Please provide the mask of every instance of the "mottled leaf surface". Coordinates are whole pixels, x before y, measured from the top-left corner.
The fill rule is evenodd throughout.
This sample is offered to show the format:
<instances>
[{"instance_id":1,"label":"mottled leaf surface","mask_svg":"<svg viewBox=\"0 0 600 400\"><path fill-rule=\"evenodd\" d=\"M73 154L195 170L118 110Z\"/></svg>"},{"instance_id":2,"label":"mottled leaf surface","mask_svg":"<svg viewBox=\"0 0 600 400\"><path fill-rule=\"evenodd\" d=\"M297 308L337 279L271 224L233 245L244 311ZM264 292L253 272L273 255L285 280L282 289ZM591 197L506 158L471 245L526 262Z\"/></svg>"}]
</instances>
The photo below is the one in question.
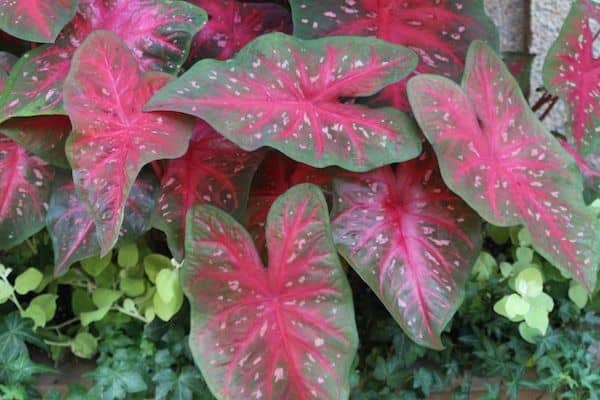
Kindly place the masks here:
<instances>
[{"instance_id":1,"label":"mottled leaf surface","mask_svg":"<svg viewBox=\"0 0 600 400\"><path fill-rule=\"evenodd\" d=\"M463 289L473 263L481 248L481 219L459 197L448 190L439 174L435 159L430 156L424 156L395 166L387 166L366 174L350 176L334 181L334 207L332 223L334 242L343 256L377 295L407 334L417 343L436 349L443 348L440 337L441 333L462 301L464 294Z\"/></svg>"},{"instance_id":2,"label":"mottled leaf surface","mask_svg":"<svg viewBox=\"0 0 600 400\"><path fill-rule=\"evenodd\" d=\"M246 152L214 131L205 121L198 120L188 150L183 157L170 161L162 178L160 193L153 217L153 226L165 232L171 252L176 259L181 260L184 254L185 217L188 211L197 204L211 204L229 213L238 214L245 208L252 178L264 154L263 152Z\"/></svg>"},{"instance_id":3,"label":"mottled leaf surface","mask_svg":"<svg viewBox=\"0 0 600 400\"><path fill-rule=\"evenodd\" d=\"M494 48L498 48L498 35L493 22L486 16L482 0L398 0L392 1L370 0L291 0L294 29L294 34L302 38L316 38L324 36L343 35L374 36L392 43L407 46L416 51L420 60L416 72L442 75L458 80L462 74L465 56L470 42L476 39L487 40ZM410 110L406 96L406 79L383 90L377 97L372 100L375 104L389 104L404 111Z\"/></svg>"},{"instance_id":4,"label":"mottled leaf surface","mask_svg":"<svg viewBox=\"0 0 600 400\"><path fill-rule=\"evenodd\" d=\"M0 249L7 249L20 243L44 227L53 172L51 168L41 159L28 153L23 147L5 136L0 135Z\"/></svg>"},{"instance_id":5,"label":"mottled leaf surface","mask_svg":"<svg viewBox=\"0 0 600 400\"><path fill-rule=\"evenodd\" d=\"M92 31L100 29L113 31L125 42L134 55L143 71L158 71L170 73L176 73L185 60L194 34L202 27L206 20L205 12L194 5L181 1L155 0L114 0L109 2L102 0L81 0L78 13L74 19L59 36L55 44L41 46L30 51L16 64L6 85L7 89L0 99L0 122L11 117L39 115L64 114L62 102L62 90L65 78L69 71L73 54L77 48Z\"/></svg>"},{"instance_id":6,"label":"mottled leaf surface","mask_svg":"<svg viewBox=\"0 0 600 400\"><path fill-rule=\"evenodd\" d=\"M142 166L154 160L180 157L186 152L193 127L193 121L184 116L171 113L142 113L142 106L152 95L170 79L169 75L155 72L140 74L136 60L127 47L114 33L107 31L96 31L87 38L74 55L73 64L65 83L64 92L65 108L69 115L73 126L73 132L67 142L66 153L73 172L74 181L78 192L94 219L103 255L107 253L117 240L123 218L125 203L132 185Z\"/></svg>"},{"instance_id":7,"label":"mottled leaf surface","mask_svg":"<svg viewBox=\"0 0 600 400\"><path fill-rule=\"evenodd\" d=\"M600 59L594 55L594 42L598 42L598 35L600 31L600 4L587 0L579 0L574 2L561 30L560 35L551 48L546 57L543 70L544 83L550 92L562 98L568 104L570 111L570 132L577 149L585 155L596 150L600 149ZM592 19L596 23L592 29Z\"/></svg>"},{"instance_id":8,"label":"mottled leaf surface","mask_svg":"<svg viewBox=\"0 0 600 400\"><path fill-rule=\"evenodd\" d=\"M201 60L181 77L163 88L148 104L145 109L179 111L204 119L223 135L247 151L264 146L274 147L295 160L317 167L337 165L350 170L365 171L384 164L414 158L420 151L420 143L416 136L414 127L406 115L392 108L372 109L359 105L343 103L340 99L372 95L387 85L404 77L414 68L417 60L413 52L408 49L371 38L328 38L311 41L304 41L279 33L272 33L260 37L247 46L231 62Z\"/></svg>"},{"instance_id":9,"label":"mottled leaf surface","mask_svg":"<svg viewBox=\"0 0 600 400\"><path fill-rule=\"evenodd\" d=\"M82 201L78 198L74 184L70 176L64 175L55 185L50 201L46 221L48 231L52 240L54 256L54 273L59 276L66 271L68 267L77 261L100 254L100 247L97 237L93 219ZM150 229L150 216L155 204L155 200L158 190L158 183L152 173L142 173L135 182L126 203L124 219L119 235L119 242L130 242L134 241Z\"/></svg>"},{"instance_id":10,"label":"mottled leaf surface","mask_svg":"<svg viewBox=\"0 0 600 400\"><path fill-rule=\"evenodd\" d=\"M576 165L550 133L546 131L528 106L513 77L493 51L481 42L474 42L469 52L462 87L445 78L425 75L413 78L409 83L408 94L416 117L428 140L432 143L440 163L444 180L449 187L463 198L485 219L498 226L524 224L530 231L535 249L552 263L575 278L590 291L594 288L599 260L599 229L594 218L586 208L582 198L582 181Z\"/></svg>"},{"instance_id":11,"label":"mottled leaf surface","mask_svg":"<svg viewBox=\"0 0 600 400\"><path fill-rule=\"evenodd\" d=\"M0 29L18 38L29 41L47 43L53 43L61 30L74 16L76 12L79 0L0 0Z\"/></svg>"},{"instance_id":12,"label":"mottled leaf surface","mask_svg":"<svg viewBox=\"0 0 600 400\"><path fill-rule=\"evenodd\" d=\"M291 34L291 17L289 11L280 5L269 3L242 3L236 0L191 0L192 3L202 8L207 12L209 19L206 25L196 35L193 40L188 61L190 65L201 58L212 58L222 60L230 58L238 52L244 46L255 38L263 34L277 31Z\"/></svg>"},{"instance_id":13,"label":"mottled leaf surface","mask_svg":"<svg viewBox=\"0 0 600 400\"><path fill-rule=\"evenodd\" d=\"M265 269L247 231L225 212L211 206L198 206L189 213L186 237L186 261L183 271L184 288L192 307L192 323L190 345L196 361L214 395L219 399L347 399L349 392L348 377L358 342L350 288L332 243L326 202L318 188L308 183L292 188L275 202L270 212L267 225L268 265Z\"/></svg>"}]
</instances>

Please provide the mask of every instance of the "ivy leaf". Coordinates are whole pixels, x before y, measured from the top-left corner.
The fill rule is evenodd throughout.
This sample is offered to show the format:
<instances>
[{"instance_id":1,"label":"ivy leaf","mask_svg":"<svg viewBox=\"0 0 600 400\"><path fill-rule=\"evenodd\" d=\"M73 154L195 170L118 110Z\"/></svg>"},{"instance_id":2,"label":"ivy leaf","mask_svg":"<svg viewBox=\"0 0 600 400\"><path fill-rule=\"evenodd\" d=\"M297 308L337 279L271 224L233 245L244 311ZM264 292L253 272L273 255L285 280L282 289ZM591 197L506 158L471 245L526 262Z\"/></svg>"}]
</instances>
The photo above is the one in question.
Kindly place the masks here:
<instances>
[{"instance_id":1,"label":"ivy leaf","mask_svg":"<svg viewBox=\"0 0 600 400\"><path fill-rule=\"evenodd\" d=\"M54 369L44 365L32 362L32 361L27 353L18 353L16 356L6 361L0 363L0 381L7 382L24 382L31 381L33 376L36 374L56 372Z\"/></svg>"},{"instance_id":2,"label":"ivy leaf","mask_svg":"<svg viewBox=\"0 0 600 400\"><path fill-rule=\"evenodd\" d=\"M171 113L145 113L140 110L153 93L170 79L168 75L159 73L140 74L137 61L122 41L113 33L106 31L96 31L78 49L73 59L73 65L65 83L64 92L65 108L68 112L73 125L73 132L67 142L67 156L72 167L74 180L77 191L94 220L102 255L106 254L116 242L123 220L127 197L136 178L143 165L158 159L180 157L186 152L193 125L191 119Z\"/></svg>"},{"instance_id":3,"label":"ivy leaf","mask_svg":"<svg viewBox=\"0 0 600 400\"><path fill-rule=\"evenodd\" d=\"M28 354L26 343L34 345L42 349L46 349L46 345L33 331L33 325L31 321L27 319L21 318L18 312L13 312L6 315L0 319L0 365L6 363L8 359L15 358L20 354Z\"/></svg>"},{"instance_id":4,"label":"ivy leaf","mask_svg":"<svg viewBox=\"0 0 600 400\"><path fill-rule=\"evenodd\" d=\"M219 399L257 398L274 399L346 399L349 392L348 378L357 343L350 289L331 240L326 202L318 188L308 183L293 187L276 201L270 211L267 224L267 245L269 252L269 267L265 269L247 231L229 215L211 206L197 206L188 215L186 238L186 258L182 280L186 294L192 305L192 325L190 337L190 347L211 391Z\"/></svg>"},{"instance_id":5,"label":"ivy leaf","mask_svg":"<svg viewBox=\"0 0 600 400\"><path fill-rule=\"evenodd\" d=\"M152 379L156 384L156 395L157 399L181 400L192 400L196 398L204 399L212 397L203 382L202 377L194 366L185 366L178 375L171 368L161 370L154 375Z\"/></svg>"},{"instance_id":6,"label":"ivy leaf","mask_svg":"<svg viewBox=\"0 0 600 400\"><path fill-rule=\"evenodd\" d=\"M397 168L387 166L367 174L356 175L334 181L334 207L332 224L334 241L342 255L377 295L404 331L417 343L436 349L444 348L439 337L464 298L464 285L481 247L481 220L460 198L448 190L438 172L435 157L424 155L420 159L401 164Z\"/></svg>"},{"instance_id":7,"label":"ivy leaf","mask_svg":"<svg viewBox=\"0 0 600 400\"><path fill-rule=\"evenodd\" d=\"M535 250L564 272L570 274L591 292L594 288L600 256L600 249L597 245L600 235L599 225L583 202L581 178L575 164L552 135L546 131L528 106L515 81L501 61L488 46L476 40L469 51L462 89L453 82L441 77L422 75L410 80L408 94L417 119L427 138L432 144L439 160L444 180L451 190L458 194L486 220L498 226L524 225L529 231Z\"/></svg>"},{"instance_id":8,"label":"ivy leaf","mask_svg":"<svg viewBox=\"0 0 600 400\"><path fill-rule=\"evenodd\" d=\"M363 171L388 163L407 160L419 154L420 146L414 126L405 114L393 109L371 109L364 106L342 102L341 98L351 98L371 95L387 85L404 77L414 68L417 58L411 50L369 38L329 38L312 41L304 41L279 33L271 33L258 38L239 52L232 61L201 60L177 80L168 84L154 96L146 106L145 110L166 110L182 112L204 119L220 133L249 152L264 146L274 147L295 160L317 167L337 165L350 170Z\"/></svg>"},{"instance_id":9,"label":"ivy leaf","mask_svg":"<svg viewBox=\"0 0 600 400\"><path fill-rule=\"evenodd\" d=\"M121 368L112 368L108 366L102 365L98 367L99 368L86 375L94 380L94 386L91 390L97 390L101 395L103 399L125 399L127 395L142 392L147 390L147 385L143 378L138 372Z\"/></svg>"}]
</instances>

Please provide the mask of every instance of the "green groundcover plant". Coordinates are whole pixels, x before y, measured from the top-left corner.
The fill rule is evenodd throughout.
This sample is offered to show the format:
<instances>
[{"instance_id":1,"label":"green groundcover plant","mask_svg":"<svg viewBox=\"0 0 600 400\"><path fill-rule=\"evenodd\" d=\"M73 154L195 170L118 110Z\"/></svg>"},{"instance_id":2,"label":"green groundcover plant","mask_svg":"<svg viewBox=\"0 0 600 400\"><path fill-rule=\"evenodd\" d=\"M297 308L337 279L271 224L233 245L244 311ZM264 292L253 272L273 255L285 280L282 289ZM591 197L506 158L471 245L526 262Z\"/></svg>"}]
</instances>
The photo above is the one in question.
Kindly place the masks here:
<instances>
[{"instance_id":1,"label":"green groundcover plant","mask_svg":"<svg viewBox=\"0 0 600 400\"><path fill-rule=\"evenodd\" d=\"M405 378L394 376L410 359L447 348L453 319L475 281L500 289L480 307L503 317L480 313L517 331L525 342L538 343L538 370L555 377L560 361L547 355L544 339L558 343L573 331L552 336L551 319L564 298L576 305L561 314L562 322L577 321L586 333L598 325L593 312L582 318L576 310L594 306L600 254L600 224L597 213L600 184L600 66L597 53L600 4L592 0L576 0L544 64L544 94L533 106L526 101L529 56L498 53L498 35L480 0L453 1L295 0L257 3L228 0L0 0L0 249L6 257L0 272L0 302L16 312L2 316L7 336L3 379L23 383L47 368L30 361L25 342L49 351L59 361L66 349L81 358L99 355L92 398L120 398L149 390L149 382L156 383L155 397L210 395L220 399L343 399L351 396L398 396ZM393 319L393 338L410 338L413 355L369 352L361 368L376 367L356 383L358 339L368 344L373 332L356 329L362 283ZM561 350L574 366L556 385L584 398L598 383L589 359L567 345ZM569 106L570 119L563 132L549 132L540 122L559 97ZM179 312L187 322L158 337L127 326L134 321L147 326L174 319ZM414 388L426 395L439 379L418 370L412 376ZM597 338L585 335L576 341L587 355ZM148 359L137 367L131 356L136 347ZM473 330L462 336L485 340ZM177 342L189 335L189 348ZM181 311L186 297L190 311Z\"/></svg>"}]
</instances>

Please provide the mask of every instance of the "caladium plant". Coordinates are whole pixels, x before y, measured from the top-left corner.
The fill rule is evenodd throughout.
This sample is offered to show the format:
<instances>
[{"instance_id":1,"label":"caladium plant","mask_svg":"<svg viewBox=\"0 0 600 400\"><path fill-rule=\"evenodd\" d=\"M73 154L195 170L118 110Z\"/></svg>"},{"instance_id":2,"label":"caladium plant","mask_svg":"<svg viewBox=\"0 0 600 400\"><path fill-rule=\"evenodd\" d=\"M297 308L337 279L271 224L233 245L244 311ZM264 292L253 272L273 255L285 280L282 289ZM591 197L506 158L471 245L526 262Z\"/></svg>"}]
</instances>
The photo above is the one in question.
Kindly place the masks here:
<instances>
[{"instance_id":1,"label":"caladium plant","mask_svg":"<svg viewBox=\"0 0 600 400\"><path fill-rule=\"evenodd\" d=\"M269 213L266 229L269 262L266 270L248 232L229 215L211 206L197 206L188 215L186 242L186 261L183 280L186 293L192 304L192 325L189 342L194 356L214 394L220 399L347 399L349 391L348 375L357 345L357 337L350 289L332 242L325 199L317 187L310 184L302 184L292 188L274 203Z\"/></svg>"}]
</instances>

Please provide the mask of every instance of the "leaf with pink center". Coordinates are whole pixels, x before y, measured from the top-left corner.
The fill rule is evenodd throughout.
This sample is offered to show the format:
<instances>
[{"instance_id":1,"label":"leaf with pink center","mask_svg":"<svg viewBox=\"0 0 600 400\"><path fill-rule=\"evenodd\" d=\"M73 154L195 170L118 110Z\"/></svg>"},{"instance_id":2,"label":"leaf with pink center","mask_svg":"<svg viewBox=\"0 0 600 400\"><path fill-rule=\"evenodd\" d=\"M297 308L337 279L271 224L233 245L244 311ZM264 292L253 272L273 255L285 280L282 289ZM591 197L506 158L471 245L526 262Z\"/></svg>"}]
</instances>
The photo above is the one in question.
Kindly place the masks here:
<instances>
[{"instance_id":1,"label":"leaf with pink center","mask_svg":"<svg viewBox=\"0 0 600 400\"><path fill-rule=\"evenodd\" d=\"M544 82L549 91L563 99L568 104L570 111L570 132L572 141L583 155L600 149L600 58L594 54L594 43L599 44L598 36L600 32L600 4L587 0L576 0L573 4L562 28L559 36L549 51L544 62L543 72Z\"/></svg>"},{"instance_id":2,"label":"leaf with pink center","mask_svg":"<svg viewBox=\"0 0 600 400\"><path fill-rule=\"evenodd\" d=\"M194 5L181 1L153 0L116 0L108 2L103 0L81 0L78 13L74 19L59 36L55 44L41 46L32 50L23 56L13 69L6 85L7 87L0 100L0 122L12 117L40 115L63 114L62 93L64 81L70 69L72 56L76 49L92 31L100 29L112 31L121 37L137 59L142 71L158 71L176 74L186 59L193 36L206 22L206 13Z\"/></svg>"},{"instance_id":3,"label":"leaf with pink center","mask_svg":"<svg viewBox=\"0 0 600 400\"><path fill-rule=\"evenodd\" d=\"M146 109L184 112L204 119L220 133L246 150L250 151L265 146L274 147L293 159L315 167L338 165L349 170L364 171L388 163L407 160L419 154L421 145L412 121L404 114L392 108L371 109L365 106L345 103L340 99L372 95L387 85L405 76L415 67L416 57L412 50L369 38L328 38L311 41L304 41L279 33L272 33L259 37L247 46L231 61L201 60L177 80L167 85L149 101Z\"/></svg>"},{"instance_id":4,"label":"leaf with pink center","mask_svg":"<svg viewBox=\"0 0 600 400\"><path fill-rule=\"evenodd\" d=\"M33 42L50 43L54 42L62 28L73 18L76 12L79 0L0 0L0 29L18 38Z\"/></svg>"},{"instance_id":5,"label":"leaf with pink center","mask_svg":"<svg viewBox=\"0 0 600 400\"><path fill-rule=\"evenodd\" d=\"M349 394L348 376L358 343L350 288L332 242L325 199L316 186L304 184L293 187L276 201L270 211L267 224L268 268L265 269L248 232L225 212L211 206L198 206L189 212L186 236L186 258L183 275L184 289L192 307L192 322L190 344L194 357L214 395L219 399L347 399Z\"/></svg>"},{"instance_id":6,"label":"leaf with pink center","mask_svg":"<svg viewBox=\"0 0 600 400\"><path fill-rule=\"evenodd\" d=\"M600 256L598 245L600 228L582 200L582 180L576 165L553 136L545 130L528 106L520 91L516 82L502 62L491 49L481 42L474 42L469 52L461 88L446 78L424 75L410 79L408 94L416 117L427 138L432 144L439 160L444 181L486 220L498 226L524 224L530 231L535 249L554 265L575 278L590 291L594 288Z\"/></svg>"},{"instance_id":7,"label":"leaf with pink center","mask_svg":"<svg viewBox=\"0 0 600 400\"><path fill-rule=\"evenodd\" d=\"M125 44L114 33L107 31L96 31L90 35L75 53L72 67L64 85L64 102L73 126L73 132L67 141L66 154L73 171L74 181L79 195L92 215L95 223L102 254L106 254L117 241L123 218L123 212L130 189L142 166L154 160L180 157L186 152L193 128L193 121L185 116L172 113L149 113L141 111L143 104L170 79L170 75L154 72L142 74L138 68L138 63Z\"/></svg>"},{"instance_id":8,"label":"leaf with pink center","mask_svg":"<svg viewBox=\"0 0 600 400\"><path fill-rule=\"evenodd\" d=\"M0 249L7 249L20 243L43 228L45 224L45 217L47 209L51 183L54 172L45 162L38 157L30 154L19 144L0 134Z\"/></svg>"},{"instance_id":9,"label":"leaf with pink center","mask_svg":"<svg viewBox=\"0 0 600 400\"><path fill-rule=\"evenodd\" d=\"M470 42L476 39L484 40L491 44L494 48L498 48L498 35L494 24L486 14L481 0L448 0L428 1L414 0L404 1L358 0L347 1L333 0L290 0L294 25L294 34L299 37L309 39L325 36L342 35L373 36L392 43L409 47L416 51L420 59L416 71L420 73L433 73L459 80L464 67L464 61ZM406 80L386 88L371 101L375 104L388 104L405 111L410 110L406 95Z\"/></svg>"},{"instance_id":10,"label":"leaf with pink center","mask_svg":"<svg viewBox=\"0 0 600 400\"><path fill-rule=\"evenodd\" d=\"M74 184L70 176L61 176L54 188L50 201L46 221L48 231L52 240L54 255L54 275L62 275L74 262L100 254L100 247L97 237L93 219L82 201L78 198ZM149 173L142 173L135 182L126 203L124 220L119 235L119 243L133 242L150 229L150 216L155 204L158 185L153 174Z\"/></svg>"},{"instance_id":11,"label":"leaf with pink center","mask_svg":"<svg viewBox=\"0 0 600 400\"><path fill-rule=\"evenodd\" d=\"M417 159L395 166L387 166L366 174L350 176L334 181L334 209L332 215L332 226L334 241L342 255L377 295L405 332L418 344L442 350L441 333L461 303L464 295L464 287L472 265L481 248L481 218L445 186L437 168L436 159L425 155Z\"/></svg>"},{"instance_id":12,"label":"leaf with pink center","mask_svg":"<svg viewBox=\"0 0 600 400\"><path fill-rule=\"evenodd\" d=\"M228 59L235 55L238 51L255 38L263 34L277 31L291 34L291 17L289 11L280 5L268 3L242 3L236 0L191 0L192 3L202 8L208 13L209 20L204 28L199 31L193 39L188 62L189 66L203 58L212 58L222 60Z\"/></svg>"},{"instance_id":13,"label":"leaf with pink center","mask_svg":"<svg viewBox=\"0 0 600 400\"><path fill-rule=\"evenodd\" d=\"M170 160L161 181L161 190L153 216L153 226L166 233L170 251L177 260L183 259L184 249L185 218L188 211L197 204L211 204L237 216L245 207L252 178L265 153L261 152L246 152L217 133L205 121L198 120L188 150L184 156L174 160Z\"/></svg>"}]
</instances>

